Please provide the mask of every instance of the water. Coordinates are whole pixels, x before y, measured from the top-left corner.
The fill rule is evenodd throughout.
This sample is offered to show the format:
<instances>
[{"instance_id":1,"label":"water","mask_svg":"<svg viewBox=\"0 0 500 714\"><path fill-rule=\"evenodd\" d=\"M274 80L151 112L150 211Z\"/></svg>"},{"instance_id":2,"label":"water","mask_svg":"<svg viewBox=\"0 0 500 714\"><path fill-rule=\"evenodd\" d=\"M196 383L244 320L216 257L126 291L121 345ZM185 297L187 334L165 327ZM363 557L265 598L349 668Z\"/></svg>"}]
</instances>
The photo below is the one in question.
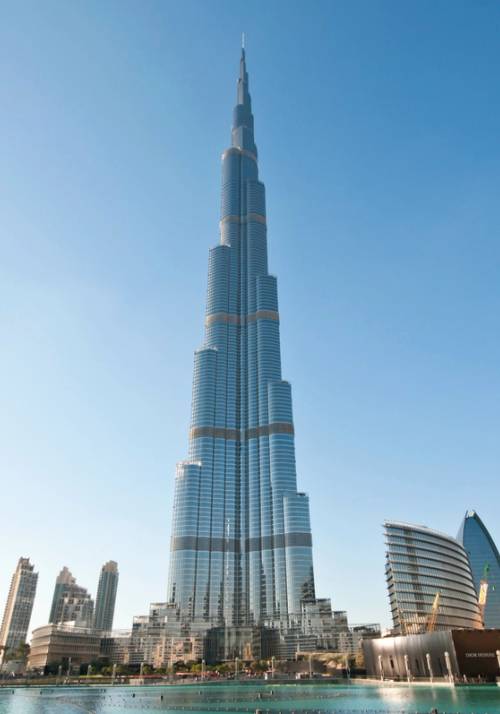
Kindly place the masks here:
<instances>
[{"instance_id":1,"label":"water","mask_svg":"<svg viewBox=\"0 0 500 714\"><path fill-rule=\"evenodd\" d=\"M77 687L0 689L0 714L117 714L121 712L132 714L147 711L168 712L172 714L206 714L212 712L235 714L254 713L257 708L264 714L326 714L330 712L347 713L390 713L425 714L436 708L439 713L482 714L500 713L500 687L492 686L455 688L423 686L389 685L282 684L278 685L220 683L204 685L199 684L139 687L124 686L106 687Z\"/></svg>"}]
</instances>

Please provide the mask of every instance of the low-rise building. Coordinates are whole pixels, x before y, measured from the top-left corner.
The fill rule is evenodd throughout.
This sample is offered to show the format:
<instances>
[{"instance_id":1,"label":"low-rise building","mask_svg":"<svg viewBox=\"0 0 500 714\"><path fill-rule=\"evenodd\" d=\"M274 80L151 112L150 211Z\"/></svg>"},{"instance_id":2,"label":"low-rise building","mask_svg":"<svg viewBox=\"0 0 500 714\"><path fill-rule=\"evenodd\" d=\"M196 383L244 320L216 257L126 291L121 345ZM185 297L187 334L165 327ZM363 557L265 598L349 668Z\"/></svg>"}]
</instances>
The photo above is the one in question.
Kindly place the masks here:
<instances>
[{"instance_id":1,"label":"low-rise building","mask_svg":"<svg viewBox=\"0 0 500 714\"><path fill-rule=\"evenodd\" d=\"M28 669L42 671L49 665L61 665L65 668L73 668L84 664L88 664L100 657L101 651L101 638L99 633L92 629L78 627L71 623L58 624L51 624L40 627L34 630L32 636L30 653L28 663Z\"/></svg>"},{"instance_id":2,"label":"low-rise building","mask_svg":"<svg viewBox=\"0 0 500 714\"><path fill-rule=\"evenodd\" d=\"M314 648L318 650L332 650L334 643L334 625L332 613L331 602L329 598L322 598L302 603L302 627L304 635L313 635L316 641Z\"/></svg>"},{"instance_id":3,"label":"low-rise building","mask_svg":"<svg viewBox=\"0 0 500 714\"><path fill-rule=\"evenodd\" d=\"M101 633L101 656L111 664L125 665L129 664L129 653L131 641L131 630L116 630L109 633Z\"/></svg>"},{"instance_id":4,"label":"low-rise building","mask_svg":"<svg viewBox=\"0 0 500 714\"><path fill-rule=\"evenodd\" d=\"M403 679L412 680L423 678L431 680L440 679L451 681L480 678L493 681L500 676L500 630L451 629L412 635L367 639L363 641L363 649L367 674L382 679Z\"/></svg>"},{"instance_id":5,"label":"low-rise building","mask_svg":"<svg viewBox=\"0 0 500 714\"><path fill-rule=\"evenodd\" d=\"M381 628L379 623L362 623L350 625L345 632L338 633L338 652L352 655L356 655L361 650L362 642L366 639L373 639L381 636Z\"/></svg>"}]
</instances>

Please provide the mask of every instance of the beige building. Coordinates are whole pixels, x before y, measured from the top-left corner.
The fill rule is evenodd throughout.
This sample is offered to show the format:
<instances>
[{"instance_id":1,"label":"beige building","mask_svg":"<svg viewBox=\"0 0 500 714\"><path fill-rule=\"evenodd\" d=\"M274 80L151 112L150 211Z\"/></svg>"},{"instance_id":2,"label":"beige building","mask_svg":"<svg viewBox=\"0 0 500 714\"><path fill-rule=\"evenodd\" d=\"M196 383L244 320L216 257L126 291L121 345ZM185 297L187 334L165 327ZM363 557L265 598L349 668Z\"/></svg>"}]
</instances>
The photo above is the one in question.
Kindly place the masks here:
<instances>
[{"instance_id":1,"label":"beige building","mask_svg":"<svg viewBox=\"0 0 500 714\"><path fill-rule=\"evenodd\" d=\"M62 664L63 668L72 667L78 667L83 664L88 664L100 657L101 639L100 634L89 628L80 628L71 623L57 625L53 624L43 626L34 630L32 635L31 648L28 664L28 669L42 670L49 664Z\"/></svg>"},{"instance_id":2,"label":"beige building","mask_svg":"<svg viewBox=\"0 0 500 714\"><path fill-rule=\"evenodd\" d=\"M92 598L87 589L77 584L76 579L65 565L56 579L51 609L49 617L49 623L54 624L67 623L74 622L77 627L86 628L93 626L93 619L94 603Z\"/></svg>"},{"instance_id":3,"label":"beige building","mask_svg":"<svg viewBox=\"0 0 500 714\"><path fill-rule=\"evenodd\" d=\"M14 650L20 645L25 643L32 611L36 590L38 576L28 558L20 558L12 579L2 621L0 632L0 663L3 659L5 654L9 650Z\"/></svg>"}]
</instances>

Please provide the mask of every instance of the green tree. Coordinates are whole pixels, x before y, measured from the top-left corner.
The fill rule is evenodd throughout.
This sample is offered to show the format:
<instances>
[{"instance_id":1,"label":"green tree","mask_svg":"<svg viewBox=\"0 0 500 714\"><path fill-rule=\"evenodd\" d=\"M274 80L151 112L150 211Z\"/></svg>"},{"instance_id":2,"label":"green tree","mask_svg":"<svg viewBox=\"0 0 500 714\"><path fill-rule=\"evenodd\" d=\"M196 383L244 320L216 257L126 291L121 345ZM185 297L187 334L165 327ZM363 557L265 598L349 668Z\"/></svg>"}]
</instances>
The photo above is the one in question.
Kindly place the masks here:
<instances>
[{"instance_id":1,"label":"green tree","mask_svg":"<svg viewBox=\"0 0 500 714\"><path fill-rule=\"evenodd\" d=\"M20 660L26 662L29 656L30 652L30 648L29 644L25 643L21 643L15 648L7 650L5 656L5 661Z\"/></svg>"},{"instance_id":2,"label":"green tree","mask_svg":"<svg viewBox=\"0 0 500 714\"><path fill-rule=\"evenodd\" d=\"M255 660L250 663L250 668L253 672L258 673L262 673L268 671L269 667L267 660Z\"/></svg>"}]
</instances>

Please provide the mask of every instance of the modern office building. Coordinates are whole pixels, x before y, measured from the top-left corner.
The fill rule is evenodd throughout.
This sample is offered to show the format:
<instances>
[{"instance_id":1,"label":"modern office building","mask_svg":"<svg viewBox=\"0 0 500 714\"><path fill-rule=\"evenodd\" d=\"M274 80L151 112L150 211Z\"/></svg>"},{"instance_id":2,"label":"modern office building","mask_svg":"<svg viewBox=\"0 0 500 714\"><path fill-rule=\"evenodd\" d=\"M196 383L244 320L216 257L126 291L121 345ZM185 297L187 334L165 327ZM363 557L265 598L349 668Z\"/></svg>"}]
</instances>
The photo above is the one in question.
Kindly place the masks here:
<instances>
[{"instance_id":1,"label":"modern office building","mask_svg":"<svg viewBox=\"0 0 500 714\"><path fill-rule=\"evenodd\" d=\"M180 620L178 610L175 605L159 602L161 603L151 603L148 615L134 616L132 625L126 663L132 665L139 665L143 662L156 668L169 666L179 658L176 653L182 652L184 661L193 661L207 659L204 647L204 636L199 633L190 633L189 626Z\"/></svg>"},{"instance_id":2,"label":"modern office building","mask_svg":"<svg viewBox=\"0 0 500 714\"><path fill-rule=\"evenodd\" d=\"M131 630L116 630L114 631L101 633L101 656L111 664L129 664L129 655L131 644Z\"/></svg>"},{"instance_id":3,"label":"modern office building","mask_svg":"<svg viewBox=\"0 0 500 714\"><path fill-rule=\"evenodd\" d=\"M395 634L402 635L417 634L432 630L460 628L482 629L482 622L468 558L464 548L453 538L422 526L387 521L385 525L386 555L386 575Z\"/></svg>"},{"instance_id":4,"label":"modern office building","mask_svg":"<svg viewBox=\"0 0 500 714\"><path fill-rule=\"evenodd\" d=\"M335 640L334 633L334 623L330 599L326 598L319 598L314 601L307 601L302 603L302 630L306 636L309 634L314 636L317 649L333 650Z\"/></svg>"},{"instance_id":5,"label":"modern office building","mask_svg":"<svg viewBox=\"0 0 500 714\"><path fill-rule=\"evenodd\" d=\"M486 603L482 604L484 624L488 628L500 628L500 557L499 552L490 534L477 513L473 510L466 513L459 530L457 538L464 548L469 558L476 591L482 602L486 599Z\"/></svg>"},{"instance_id":6,"label":"modern office building","mask_svg":"<svg viewBox=\"0 0 500 714\"><path fill-rule=\"evenodd\" d=\"M10 650L14 650L20 645L25 643L31 617L36 591L38 576L28 558L20 557L16 569L12 577L7 600L0 630L0 662L2 662L6 653Z\"/></svg>"},{"instance_id":7,"label":"modern office building","mask_svg":"<svg viewBox=\"0 0 500 714\"><path fill-rule=\"evenodd\" d=\"M65 565L56 580L49 619L50 624L56 624L73 622L79 627L88 628L93 626L93 619L94 603L86 588L78 585L75 578Z\"/></svg>"},{"instance_id":8,"label":"modern office building","mask_svg":"<svg viewBox=\"0 0 500 714\"><path fill-rule=\"evenodd\" d=\"M339 634L339 652L355 655L361 651L362 643L368 639L376 639L381 637L381 627L379 623L357 623L349 626L348 632Z\"/></svg>"},{"instance_id":9,"label":"modern office building","mask_svg":"<svg viewBox=\"0 0 500 714\"><path fill-rule=\"evenodd\" d=\"M116 561L109 561L102 566L99 581L95 606L94 627L98 630L111 632L113 623L116 598L119 574Z\"/></svg>"},{"instance_id":10,"label":"modern office building","mask_svg":"<svg viewBox=\"0 0 500 714\"><path fill-rule=\"evenodd\" d=\"M259 178L253 119L244 49L242 53L230 147L222 155L222 187L220 243L210 250L204 344L195 354L191 420L188 459L178 464L175 488L168 598L194 633L220 627L226 628L227 656L241 655L254 636L253 626L276 628L282 633L301 626L303 602L315 602L315 593L308 495L297 490L291 387L282 377L281 367L277 279L268 272L265 188Z\"/></svg>"}]
</instances>

